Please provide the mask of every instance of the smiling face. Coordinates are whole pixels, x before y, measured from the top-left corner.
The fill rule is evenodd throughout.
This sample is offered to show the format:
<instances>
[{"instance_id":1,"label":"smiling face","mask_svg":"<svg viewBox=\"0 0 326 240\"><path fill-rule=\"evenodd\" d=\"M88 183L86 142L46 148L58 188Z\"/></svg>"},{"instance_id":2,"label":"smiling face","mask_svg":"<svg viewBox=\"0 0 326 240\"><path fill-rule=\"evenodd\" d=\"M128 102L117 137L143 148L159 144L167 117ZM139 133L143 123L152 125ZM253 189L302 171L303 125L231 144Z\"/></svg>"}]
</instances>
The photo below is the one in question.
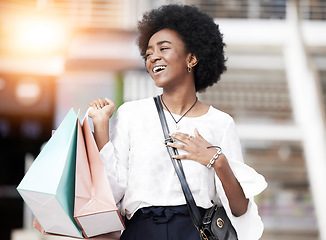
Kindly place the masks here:
<instances>
[{"instance_id":1,"label":"smiling face","mask_svg":"<svg viewBox=\"0 0 326 240\"><path fill-rule=\"evenodd\" d=\"M155 82L156 86L166 88L166 89L178 86L178 84L183 84L188 78L189 80L190 73L186 70L192 55L190 53L186 53L185 44L176 32L170 29L164 29L157 32L151 37L149 41L148 46L146 53L146 66L147 70L152 78Z\"/></svg>"}]
</instances>

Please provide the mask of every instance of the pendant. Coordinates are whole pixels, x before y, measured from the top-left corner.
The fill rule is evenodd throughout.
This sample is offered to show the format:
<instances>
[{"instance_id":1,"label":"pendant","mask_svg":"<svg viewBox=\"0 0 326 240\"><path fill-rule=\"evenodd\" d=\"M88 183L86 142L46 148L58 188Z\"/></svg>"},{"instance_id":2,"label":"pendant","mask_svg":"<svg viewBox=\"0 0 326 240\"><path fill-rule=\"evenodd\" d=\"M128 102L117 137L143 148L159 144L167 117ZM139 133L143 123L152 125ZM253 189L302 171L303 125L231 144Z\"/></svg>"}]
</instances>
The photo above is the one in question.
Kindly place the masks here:
<instances>
[{"instance_id":1,"label":"pendant","mask_svg":"<svg viewBox=\"0 0 326 240\"><path fill-rule=\"evenodd\" d=\"M176 130L179 130L179 126L177 122L176 125Z\"/></svg>"}]
</instances>

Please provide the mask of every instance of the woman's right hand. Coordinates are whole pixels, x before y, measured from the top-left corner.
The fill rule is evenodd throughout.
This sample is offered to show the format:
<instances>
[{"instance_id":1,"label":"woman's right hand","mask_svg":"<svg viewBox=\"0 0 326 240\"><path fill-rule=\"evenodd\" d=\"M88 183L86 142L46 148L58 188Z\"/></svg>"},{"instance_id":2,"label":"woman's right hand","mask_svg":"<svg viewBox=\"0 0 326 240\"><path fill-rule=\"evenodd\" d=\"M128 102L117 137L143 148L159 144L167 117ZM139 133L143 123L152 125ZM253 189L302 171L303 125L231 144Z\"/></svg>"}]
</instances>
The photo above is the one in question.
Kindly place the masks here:
<instances>
[{"instance_id":1,"label":"woman's right hand","mask_svg":"<svg viewBox=\"0 0 326 240\"><path fill-rule=\"evenodd\" d=\"M107 98L103 99L101 98L97 98L99 99L94 99L89 105L88 107L92 107L89 112L88 115L90 117L94 120L96 121L99 118L103 120L107 120L108 121L112 116L115 110L115 102Z\"/></svg>"},{"instance_id":2,"label":"woman's right hand","mask_svg":"<svg viewBox=\"0 0 326 240\"><path fill-rule=\"evenodd\" d=\"M109 135L109 120L112 116L115 110L115 103L111 100L107 98L103 99L99 98L94 100L89 104L89 107L93 107L88 111L88 116L92 118L93 122L94 130L94 135L97 146L100 151L106 143L110 140Z\"/></svg>"}]
</instances>

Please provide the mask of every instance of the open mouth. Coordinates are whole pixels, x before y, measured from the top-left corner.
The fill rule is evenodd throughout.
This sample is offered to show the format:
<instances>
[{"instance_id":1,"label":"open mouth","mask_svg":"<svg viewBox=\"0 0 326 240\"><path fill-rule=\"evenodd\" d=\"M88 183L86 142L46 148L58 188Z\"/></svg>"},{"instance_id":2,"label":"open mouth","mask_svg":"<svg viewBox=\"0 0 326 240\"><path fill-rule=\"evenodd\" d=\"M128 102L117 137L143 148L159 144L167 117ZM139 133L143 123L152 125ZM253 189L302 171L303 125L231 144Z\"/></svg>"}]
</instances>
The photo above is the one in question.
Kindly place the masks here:
<instances>
[{"instance_id":1,"label":"open mouth","mask_svg":"<svg viewBox=\"0 0 326 240\"><path fill-rule=\"evenodd\" d=\"M157 66L155 67L154 67L152 71L154 72L152 73L157 73L162 71L167 67L165 66Z\"/></svg>"}]
</instances>

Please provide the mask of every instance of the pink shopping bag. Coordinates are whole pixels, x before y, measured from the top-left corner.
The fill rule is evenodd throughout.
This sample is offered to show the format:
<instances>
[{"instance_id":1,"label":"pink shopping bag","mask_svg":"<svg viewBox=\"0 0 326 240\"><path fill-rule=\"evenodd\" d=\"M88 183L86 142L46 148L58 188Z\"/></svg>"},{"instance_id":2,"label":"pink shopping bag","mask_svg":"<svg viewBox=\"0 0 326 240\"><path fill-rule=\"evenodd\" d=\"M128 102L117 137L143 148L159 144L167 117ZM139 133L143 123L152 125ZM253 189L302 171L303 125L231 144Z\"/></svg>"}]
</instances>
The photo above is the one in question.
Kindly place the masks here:
<instances>
[{"instance_id":1,"label":"pink shopping bag","mask_svg":"<svg viewBox=\"0 0 326 240\"><path fill-rule=\"evenodd\" d=\"M75 201L74 216L84 235L87 238L111 232L120 231L125 229L124 224L115 203L108 178L107 177L94 137L89 124L87 116L84 119L82 126L78 122L78 133L76 159L75 194Z\"/></svg>"},{"instance_id":2,"label":"pink shopping bag","mask_svg":"<svg viewBox=\"0 0 326 240\"><path fill-rule=\"evenodd\" d=\"M121 231L115 231L117 232L113 232L101 235L91 238L89 239L100 240L118 240L120 239ZM48 233L46 233L39 223L36 218L34 218L33 225L33 227L43 234L46 235L61 236L63 235L59 235Z\"/></svg>"}]
</instances>

